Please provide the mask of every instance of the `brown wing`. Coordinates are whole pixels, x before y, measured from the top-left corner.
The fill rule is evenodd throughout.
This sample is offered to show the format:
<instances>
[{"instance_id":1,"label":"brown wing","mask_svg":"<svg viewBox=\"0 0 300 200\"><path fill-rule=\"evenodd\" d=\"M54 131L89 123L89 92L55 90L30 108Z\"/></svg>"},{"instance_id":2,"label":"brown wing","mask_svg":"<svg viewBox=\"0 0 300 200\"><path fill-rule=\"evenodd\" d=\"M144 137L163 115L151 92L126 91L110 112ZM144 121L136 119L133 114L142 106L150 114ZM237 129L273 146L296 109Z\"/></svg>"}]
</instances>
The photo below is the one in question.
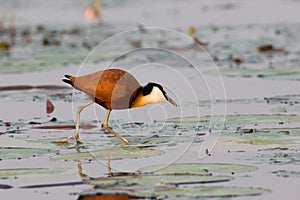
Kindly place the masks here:
<instances>
[{"instance_id":1,"label":"brown wing","mask_svg":"<svg viewBox=\"0 0 300 200\"><path fill-rule=\"evenodd\" d=\"M109 69L97 72L75 78L74 87L88 94L92 98L94 98L97 103L103 106L108 109L123 109L130 108L131 103L132 99L132 96L136 94L136 90L141 87L135 78L129 73L125 71L118 69Z\"/></svg>"}]
</instances>

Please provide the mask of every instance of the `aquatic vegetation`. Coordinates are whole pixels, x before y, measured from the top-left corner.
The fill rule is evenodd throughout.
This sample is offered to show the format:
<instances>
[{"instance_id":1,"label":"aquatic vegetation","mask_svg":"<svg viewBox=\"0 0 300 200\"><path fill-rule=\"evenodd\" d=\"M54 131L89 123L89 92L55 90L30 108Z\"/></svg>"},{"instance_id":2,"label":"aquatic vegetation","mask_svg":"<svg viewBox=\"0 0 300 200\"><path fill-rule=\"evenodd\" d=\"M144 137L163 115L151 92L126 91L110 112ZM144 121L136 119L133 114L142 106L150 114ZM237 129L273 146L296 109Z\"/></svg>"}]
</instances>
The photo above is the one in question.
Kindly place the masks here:
<instances>
[{"instance_id":1,"label":"aquatic vegetation","mask_svg":"<svg viewBox=\"0 0 300 200\"><path fill-rule=\"evenodd\" d=\"M56 155L51 158L56 159L74 161L86 160L93 159L104 160L125 159L135 159L145 157L157 156L164 153L162 150L158 150L147 148L141 148L143 149L137 148L115 148L113 149L106 149L88 152L82 152L76 153L64 154Z\"/></svg>"},{"instance_id":2,"label":"aquatic vegetation","mask_svg":"<svg viewBox=\"0 0 300 200\"><path fill-rule=\"evenodd\" d=\"M83 192L81 196L96 195L101 187L101 194L114 194L116 191L130 195L144 197L166 197L170 198L179 197L183 198L192 197L223 197L244 196L259 195L270 192L269 190L260 188L235 187L219 186L211 186L205 185L211 183L220 183L234 180L232 176L214 175L215 173L220 174L225 174L246 173L255 171L257 168L253 166L242 165L222 163L213 163L209 164L205 163L185 163L181 164L178 164L150 166L145 168L140 169L138 173L131 175L115 176L100 178L90 178L87 182L96 185L97 190ZM203 184L203 186L199 186L199 184ZM177 187L182 185L184 187Z\"/></svg>"},{"instance_id":3,"label":"aquatic vegetation","mask_svg":"<svg viewBox=\"0 0 300 200\"><path fill-rule=\"evenodd\" d=\"M257 188L235 187L223 186L198 186L196 187L172 188L160 189L158 189L154 192L144 191L136 193L139 194L146 194L159 196L171 198L214 198L229 197L250 196L262 195L263 194L271 192L267 189Z\"/></svg>"},{"instance_id":4,"label":"aquatic vegetation","mask_svg":"<svg viewBox=\"0 0 300 200\"><path fill-rule=\"evenodd\" d=\"M241 165L234 164L220 163L214 163L210 164L204 163L199 164L199 163L186 163L181 164L175 164L164 166L166 165L151 166L141 169L141 171L145 173L149 173L151 172L158 175L171 174L176 174L181 175L179 174L201 175L205 175L211 173L221 173L225 174L240 173L255 171L257 168L253 166Z\"/></svg>"},{"instance_id":5,"label":"aquatic vegetation","mask_svg":"<svg viewBox=\"0 0 300 200\"><path fill-rule=\"evenodd\" d=\"M1 160L12 159L21 159L45 155L50 156L48 155L55 154L56 151L52 149L34 148L27 148L9 147L4 147L0 148L0 158Z\"/></svg>"},{"instance_id":6,"label":"aquatic vegetation","mask_svg":"<svg viewBox=\"0 0 300 200\"><path fill-rule=\"evenodd\" d=\"M65 169L58 169L40 168L10 168L8 169L1 169L0 172L0 179L14 178L26 176L35 176L52 175L64 174L68 171Z\"/></svg>"},{"instance_id":7,"label":"aquatic vegetation","mask_svg":"<svg viewBox=\"0 0 300 200\"><path fill-rule=\"evenodd\" d=\"M227 80L261 81L262 85L272 80L284 92L276 94L278 88L274 86L273 96L268 96L264 93L248 97L234 94L234 99L216 99L202 98L198 101L190 101L180 102L182 110L199 108L201 117L188 113L183 117L161 120L151 119L149 123L121 118L111 119L112 126L134 144L120 147L120 142L101 128L102 118L89 120L81 126L83 145L70 144L60 145L51 142L73 132L74 124L70 109L68 118L63 108L73 102L85 102L88 98L56 82L45 85L34 79L23 85L22 80L25 76L34 77L36 72L43 71L51 75L62 72L65 67L77 69L88 55L98 44L111 36L132 26L132 24L104 24L100 27L80 25L73 26L41 24L36 26L14 25L12 21L10 27L0 23L0 73L14 77L9 86L0 85L0 102L2 106L0 124L0 178L3 182L0 188L10 190L14 193L23 190L34 189L34 195L38 194L43 195L41 199L63 187L64 192L72 198L86 199L91 198L112 198L195 199L230 199L236 197L250 197L269 193L274 196L279 193L273 184L273 180L288 183L290 177L298 184L300 175L298 168L300 162L299 151L300 135L300 95L285 85L296 85L300 75L299 42L299 23L290 24L192 25L188 32L196 41L185 41L173 35L167 38L163 31L150 31L140 23L137 31L119 40L110 43L86 59L83 65L90 69L104 68L113 59L115 67L124 66L129 68L155 62L168 66L173 70L182 70L193 75L188 69L192 66L180 61L168 52L178 52L185 57L192 57L199 65L203 77L219 76L219 72ZM215 148L204 147L206 157L199 161L199 148L211 136L216 135L221 132ZM231 4L218 3L215 7L202 7L203 11L217 9L231 11L239 8L242 2ZM219 106L228 105L229 116L211 114L212 104ZM30 116L26 114L21 117L13 105L18 105L29 113L27 105L31 105L30 111L42 111ZM124 6L132 7L134 3L126 2L121 3L103 2L111 8L117 6L119 10ZM69 3L61 8L77 9L77 3ZM111 162L111 166L97 166L102 161ZM173 16L175 12L167 4L168 12ZM219 71L211 70L215 62ZM48 101L48 109L44 109L48 99L52 101L52 106ZM138 48L154 48L145 52ZM261 175L268 178L263 181L259 179ZM28 3L35 7L43 4ZM212 57L204 56L205 50ZM44 185L39 184L40 180L46 181ZM151 12L144 15L152 17ZM139 49L131 53L126 51ZM128 53L120 56L123 51ZM5 8L8 3L3 2ZM123 165L126 170L121 171ZM73 187L79 185L84 187Z\"/></svg>"}]
</instances>

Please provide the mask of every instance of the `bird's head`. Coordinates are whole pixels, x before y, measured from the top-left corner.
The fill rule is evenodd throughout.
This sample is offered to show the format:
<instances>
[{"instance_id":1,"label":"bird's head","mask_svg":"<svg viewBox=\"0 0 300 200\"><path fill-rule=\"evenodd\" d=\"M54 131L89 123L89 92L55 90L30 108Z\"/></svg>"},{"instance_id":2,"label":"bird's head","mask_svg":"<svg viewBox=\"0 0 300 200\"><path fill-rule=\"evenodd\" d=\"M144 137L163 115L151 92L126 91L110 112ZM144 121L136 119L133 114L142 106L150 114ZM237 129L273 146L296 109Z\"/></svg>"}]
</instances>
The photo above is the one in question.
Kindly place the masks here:
<instances>
[{"instance_id":1,"label":"bird's head","mask_svg":"<svg viewBox=\"0 0 300 200\"><path fill-rule=\"evenodd\" d=\"M144 86L134 102L132 107L140 107L145 105L155 103L169 101L172 105L177 106L176 102L169 97L167 95L165 91L161 85L156 83L149 82L148 84Z\"/></svg>"}]
</instances>

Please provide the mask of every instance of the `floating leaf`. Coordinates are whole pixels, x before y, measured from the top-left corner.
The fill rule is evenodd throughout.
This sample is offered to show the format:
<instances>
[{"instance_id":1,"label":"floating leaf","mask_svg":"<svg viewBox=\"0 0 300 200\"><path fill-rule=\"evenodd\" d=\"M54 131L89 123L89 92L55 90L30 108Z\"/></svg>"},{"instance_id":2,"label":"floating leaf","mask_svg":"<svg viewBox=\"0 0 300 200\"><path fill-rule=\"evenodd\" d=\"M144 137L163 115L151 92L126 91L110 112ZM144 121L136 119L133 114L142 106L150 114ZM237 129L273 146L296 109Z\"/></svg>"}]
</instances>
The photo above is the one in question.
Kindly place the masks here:
<instances>
[{"instance_id":1,"label":"floating leaf","mask_svg":"<svg viewBox=\"0 0 300 200\"><path fill-rule=\"evenodd\" d=\"M66 172L66 170L64 169L58 169L40 168L17 168L13 169L0 169L0 178L8 178L20 176L27 176L32 175L36 176L37 175L46 175L61 174Z\"/></svg>"},{"instance_id":2,"label":"floating leaf","mask_svg":"<svg viewBox=\"0 0 300 200\"><path fill-rule=\"evenodd\" d=\"M270 190L260 188L244 187L236 187L216 186L200 186L196 187L189 187L177 188L179 187L160 189L156 189L154 192L150 191L137 191L136 195L147 196L166 196L171 199L176 197L180 197L207 198L227 197L248 196L252 196L265 194L270 192Z\"/></svg>"},{"instance_id":3,"label":"floating leaf","mask_svg":"<svg viewBox=\"0 0 300 200\"><path fill-rule=\"evenodd\" d=\"M191 125L200 124L203 126L207 126L210 124L221 124L219 123L225 120L224 124L231 127L232 128L236 129L237 127L254 126L255 124L262 125L273 124L277 124L281 122L286 123L296 122L296 123L300 121L300 116L296 115L274 114L270 115L264 114L245 114L243 115L226 115L226 118L222 115L210 116L204 116L199 118L197 117L173 118L167 120L166 123L171 123L174 125L178 124L188 126L186 125ZM214 127L223 129L224 128L223 123L221 123L223 125L220 127Z\"/></svg>"},{"instance_id":4,"label":"floating leaf","mask_svg":"<svg viewBox=\"0 0 300 200\"><path fill-rule=\"evenodd\" d=\"M169 166L162 165L152 166L141 169L141 171L147 173L152 172L155 174L193 174L204 175L206 174L215 172L216 173L237 173L248 172L256 170L257 168L253 166L247 165L230 164L218 163L207 164L205 163L189 163L185 164L177 164L167 165Z\"/></svg>"},{"instance_id":5,"label":"floating leaf","mask_svg":"<svg viewBox=\"0 0 300 200\"><path fill-rule=\"evenodd\" d=\"M140 176L131 178L126 180L126 182L130 184L149 185L171 184L177 185L184 184L200 184L222 182L230 181L233 177L225 176L213 176L187 175L151 175L153 176L147 175L143 175L145 176Z\"/></svg>"},{"instance_id":6,"label":"floating leaf","mask_svg":"<svg viewBox=\"0 0 300 200\"><path fill-rule=\"evenodd\" d=\"M193 175L139 175L137 176L129 176L115 177L101 178L88 181L90 183L95 184L101 186L116 184L121 182L122 184L126 183L128 185L151 186L164 185L169 185L169 184L173 185L190 184L204 184L208 183L225 182L229 181L233 178L229 176L225 176Z\"/></svg>"},{"instance_id":7,"label":"floating leaf","mask_svg":"<svg viewBox=\"0 0 300 200\"><path fill-rule=\"evenodd\" d=\"M106 149L88 152L83 152L67 154L58 155L51 157L54 159L60 159L72 161L79 160L97 159L102 160L106 160L111 159L109 160L120 159L130 159L147 157L156 156L160 155L164 153L164 151L147 148L118 148L114 149Z\"/></svg>"},{"instance_id":8,"label":"floating leaf","mask_svg":"<svg viewBox=\"0 0 300 200\"><path fill-rule=\"evenodd\" d=\"M3 147L5 148L0 148L0 159L21 159L38 156L39 155L45 155L50 153L54 153L55 151L49 149L37 148L26 148L8 147Z\"/></svg>"},{"instance_id":9,"label":"floating leaf","mask_svg":"<svg viewBox=\"0 0 300 200\"><path fill-rule=\"evenodd\" d=\"M95 190L88 192L83 193L82 196L100 194L98 193L105 194L125 194L137 196L154 199L166 198L170 199L193 198L220 198L224 197L231 198L229 197L248 196L255 196L265 194L271 192L270 190L261 188L246 187L224 186L193 186L178 187L175 185L162 186L162 185L154 187L134 185L129 187L125 186L120 187L112 188L111 187L102 189Z\"/></svg>"}]
</instances>

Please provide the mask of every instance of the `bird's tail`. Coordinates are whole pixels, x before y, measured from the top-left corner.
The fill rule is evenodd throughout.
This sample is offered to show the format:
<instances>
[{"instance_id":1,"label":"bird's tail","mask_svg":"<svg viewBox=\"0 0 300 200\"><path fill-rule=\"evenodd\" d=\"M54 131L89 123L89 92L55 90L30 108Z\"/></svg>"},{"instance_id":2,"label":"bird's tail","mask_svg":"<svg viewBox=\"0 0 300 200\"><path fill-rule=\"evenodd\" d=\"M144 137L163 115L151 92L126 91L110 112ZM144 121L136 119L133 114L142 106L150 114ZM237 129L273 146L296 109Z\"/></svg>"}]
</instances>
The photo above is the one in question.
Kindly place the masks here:
<instances>
[{"instance_id":1,"label":"bird's tail","mask_svg":"<svg viewBox=\"0 0 300 200\"><path fill-rule=\"evenodd\" d=\"M72 86L74 86L75 79L76 77L69 75L65 75L66 79L62 79L62 81L71 85Z\"/></svg>"}]
</instances>

